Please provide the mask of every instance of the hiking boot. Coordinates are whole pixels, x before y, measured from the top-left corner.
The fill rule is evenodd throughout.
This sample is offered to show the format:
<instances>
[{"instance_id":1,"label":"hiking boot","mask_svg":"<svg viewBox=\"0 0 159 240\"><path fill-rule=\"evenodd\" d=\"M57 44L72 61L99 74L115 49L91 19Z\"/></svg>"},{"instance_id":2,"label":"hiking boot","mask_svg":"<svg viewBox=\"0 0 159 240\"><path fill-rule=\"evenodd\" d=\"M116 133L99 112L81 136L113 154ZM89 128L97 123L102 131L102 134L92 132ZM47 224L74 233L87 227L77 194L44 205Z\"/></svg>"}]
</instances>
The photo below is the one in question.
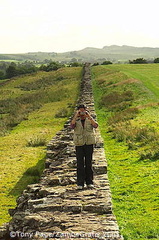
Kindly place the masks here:
<instances>
[{"instance_id":1,"label":"hiking boot","mask_svg":"<svg viewBox=\"0 0 159 240\"><path fill-rule=\"evenodd\" d=\"M88 184L87 187L87 188L91 189L94 189L96 187L92 184Z\"/></svg>"},{"instance_id":2,"label":"hiking boot","mask_svg":"<svg viewBox=\"0 0 159 240\"><path fill-rule=\"evenodd\" d=\"M78 185L77 188L77 190L83 190L85 188L82 186Z\"/></svg>"}]
</instances>

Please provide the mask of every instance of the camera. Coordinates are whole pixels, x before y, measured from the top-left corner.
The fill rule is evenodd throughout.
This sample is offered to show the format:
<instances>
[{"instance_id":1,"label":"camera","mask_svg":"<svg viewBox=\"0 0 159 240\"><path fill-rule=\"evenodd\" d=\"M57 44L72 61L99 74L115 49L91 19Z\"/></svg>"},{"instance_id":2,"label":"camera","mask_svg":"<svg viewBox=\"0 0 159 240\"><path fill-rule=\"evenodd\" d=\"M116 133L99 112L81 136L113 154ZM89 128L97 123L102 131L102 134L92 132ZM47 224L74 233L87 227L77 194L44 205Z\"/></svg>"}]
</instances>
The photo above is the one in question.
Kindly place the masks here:
<instances>
[{"instance_id":1,"label":"camera","mask_svg":"<svg viewBox=\"0 0 159 240\"><path fill-rule=\"evenodd\" d=\"M79 114L83 116L87 114L87 111L80 111Z\"/></svg>"},{"instance_id":2,"label":"camera","mask_svg":"<svg viewBox=\"0 0 159 240\"><path fill-rule=\"evenodd\" d=\"M87 113L85 112L80 112L80 115L85 115Z\"/></svg>"}]
</instances>

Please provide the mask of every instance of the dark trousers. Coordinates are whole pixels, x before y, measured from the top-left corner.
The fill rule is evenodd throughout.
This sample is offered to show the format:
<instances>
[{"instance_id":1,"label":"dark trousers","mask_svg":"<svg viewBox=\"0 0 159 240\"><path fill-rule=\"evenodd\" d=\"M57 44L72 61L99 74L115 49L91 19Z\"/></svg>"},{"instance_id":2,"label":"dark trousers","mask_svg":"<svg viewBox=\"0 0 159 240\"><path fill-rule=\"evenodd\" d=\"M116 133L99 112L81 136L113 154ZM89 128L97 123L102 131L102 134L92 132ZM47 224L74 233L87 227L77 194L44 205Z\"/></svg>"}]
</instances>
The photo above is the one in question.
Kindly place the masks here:
<instances>
[{"instance_id":1,"label":"dark trousers","mask_svg":"<svg viewBox=\"0 0 159 240\"><path fill-rule=\"evenodd\" d=\"M91 145L86 145L86 144L82 146L76 146L76 150L77 166L77 185L84 186L84 182L86 182L87 185L92 184L93 184L93 177L92 162L93 148L93 144Z\"/></svg>"}]
</instances>

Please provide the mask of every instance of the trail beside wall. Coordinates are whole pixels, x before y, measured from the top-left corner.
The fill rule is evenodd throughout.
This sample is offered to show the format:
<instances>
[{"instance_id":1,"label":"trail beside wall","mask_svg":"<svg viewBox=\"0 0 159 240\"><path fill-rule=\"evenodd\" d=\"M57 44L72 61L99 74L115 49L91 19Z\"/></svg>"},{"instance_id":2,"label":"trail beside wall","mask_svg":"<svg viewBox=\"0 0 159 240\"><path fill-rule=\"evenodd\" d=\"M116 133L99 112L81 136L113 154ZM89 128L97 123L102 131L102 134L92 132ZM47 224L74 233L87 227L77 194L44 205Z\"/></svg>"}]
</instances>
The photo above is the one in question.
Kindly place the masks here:
<instances>
[{"instance_id":1,"label":"trail beside wall","mask_svg":"<svg viewBox=\"0 0 159 240\"><path fill-rule=\"evenodd\" d=\"M63 129L51 140L47 147L47 157L45 165L45 169L38 184L29 185L23 193L17 200L17 207L10 211L12 218L6 229L0 228L1 239L40 239L71 239L96 239L119 240L123 239L119 232L118 224L112 210L112 204L110 188L107 173L107 164L104 151L102 139L100 135L99 129L96 129L96 136L97 142L94 149L93 163L94 175L95 189L88 189L85 187L82 191L76 189L76 161L74 145L72 139L73 131L70 127L70 118L65 124ZM90 65L85 63L83 77L81 84L81 88L80 97L77 103L82 103L86 104L92 114L93 117L96 118L91 82Z\"/></svg>"}]
</instances>

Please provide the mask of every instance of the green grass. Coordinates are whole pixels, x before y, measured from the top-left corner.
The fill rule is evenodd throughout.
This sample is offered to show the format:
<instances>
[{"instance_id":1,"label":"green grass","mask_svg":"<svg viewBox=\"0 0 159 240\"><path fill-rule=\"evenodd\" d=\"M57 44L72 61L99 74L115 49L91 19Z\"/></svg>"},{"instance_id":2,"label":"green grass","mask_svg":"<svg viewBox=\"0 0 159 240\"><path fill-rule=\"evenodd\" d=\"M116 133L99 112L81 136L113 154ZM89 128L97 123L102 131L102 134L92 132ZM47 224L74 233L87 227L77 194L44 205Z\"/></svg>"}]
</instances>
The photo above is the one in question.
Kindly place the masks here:
<instances>
[{"instance_id":1,"label":"green grass","mask_svg":"<svg viewBox=\"0 0 159 240\"><path fill-rule=\"evenodd\" d=\"M96 109L99 124L102 135L104 139L106 156L108 163L108 174L111 186L113 202L114 212L117 218L120 228L120 230L124 237L124 239L133 240L139 239L142 240L159 238L159 199L158 195L159 163L159 158L157 154L154 160L150 154L144 160L140 159L142 153L154 151L155 153L159 153L158 135L159 137L159 126L158 122L159 116L159 98L158 91L159 81L156 80L159 75L159 69L158 65L152 64L147 65L123 65L97 66L92 68L93 85ZM120 105L112 101L112 105L108 105L103 103L101 97L110 95L114 91L121 95L126 91L133 91L133 98L126 106L127 100L123 98L121 103L126 107L120 110ZM125 111L129 112L133 108L139 109L129 120L125 120ZM119 138L122 132L127 134L128 140ZM157 140L152 138L157 135ZM150 142L150 137L152 137Z\"/></svg>"},{"instance_id":2,"label":"green grass","mask_svg":"<svg viewBox=\"0 0 159 240\"><path fill-rule=\"evenodd\" d=\"M1 120L0 125L0 131L1 135L5 134L18 124L22 121L27 119L28 115L33 111L40 108L43 104L51 102L55 102L70 98L73 93L74 89L73 90L72 85L76 84L76 78L78 74L78 68L72 70L71 68L64 68L54 72L46 73L42 72L37 74L30 75L17 78L10 81L5 85L0 87L0 110L1 114L0 116Z\"/></svg>"},{"instance_id":3,"label":"green grass","mask_svg":"<svg viewBox=\"0 0 159 240\"><path fill-rule=\"evenodd\" d=\"M124 64L122 65L114 65L112 66L114 70L118 70L125 74L130 78L135 78L141 81L142 81L143 85L151 91L155 96L159 97L159 65L157 64L133 64L135 65L128 64ZM111 65L109 69L113 69L111 67Z\"/></svg>"},{"instance_id":4,"label":"green grass","mask_svg":"<svg viewBox=\"0 0 159 240\"><path fill-rule=\"evenodd\" d=\"M1 99L13 99L21 96L21 94L25 92L16 87L27 82L31 83L37 81L42 77L55 79L62 76L61 81L56 81L56 83L48 86L44 89L40 89L41 98L44 96L44 100L40 98L41 106L33 111L29 112L26 120L22 121L5 135L0 137L0 162L1 160L0 171L0 224L4 223L10 220L10 217L7 209L16 207L16 199L28 184L37 182L43 170L46 152L46 145L43 146L41 139L48 143L55 134L62 128L64 123L73 110L73 106L75 105L78 94L80 81L82 74L82 68L63 68L65 69L60 69L56 72L43 73L43 72L32 75L14 79L4 86L0 87L1 95ZM43 96L43 91L51 93L55 95L46 101L44 94ZM58 115L61 109L67 109L67 116L63 117ZM31 90L25 93L31 96L31 93L35 94L35 91L40 91L39 90ZM38 143L38 147L31 143L29 147L27 142L35 142L36 139ZM7 91L11 93L12 91L12 95L8 94L4 95Z\"/></svg>"}]
</instances>

